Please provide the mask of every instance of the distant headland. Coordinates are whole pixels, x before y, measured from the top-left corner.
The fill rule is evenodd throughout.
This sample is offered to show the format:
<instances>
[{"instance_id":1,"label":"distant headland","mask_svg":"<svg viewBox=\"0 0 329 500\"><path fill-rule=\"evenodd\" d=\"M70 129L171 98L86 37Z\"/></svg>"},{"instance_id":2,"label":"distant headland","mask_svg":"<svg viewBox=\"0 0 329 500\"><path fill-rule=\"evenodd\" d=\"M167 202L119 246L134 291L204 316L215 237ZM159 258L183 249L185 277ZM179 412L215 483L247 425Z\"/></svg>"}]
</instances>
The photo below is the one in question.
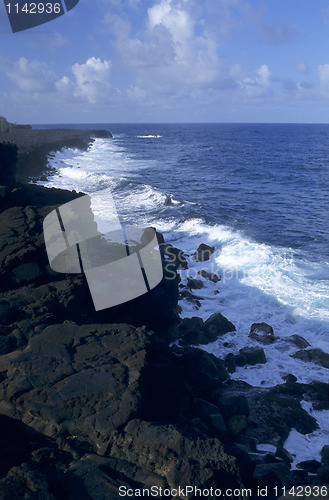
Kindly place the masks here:
<instances>
[{"instance_id":1,"label":"distant headland","mask_svg":"<svg viewBox=\"0 0 329 500\"><path fill-rule=\"evenodd\" d=\"M17 182L26 182L32 177L40 176L45 170L47 166L47 158L49 153L53 151L57 151L65 147L85 149L97 138L112 138L112 134L106 130L78 129L35 129L28 125L14 124L7 121L4 117L0 116L0 142L16 144L18 148L18 154L16 176Z\"/></svg>"}]
</instances>

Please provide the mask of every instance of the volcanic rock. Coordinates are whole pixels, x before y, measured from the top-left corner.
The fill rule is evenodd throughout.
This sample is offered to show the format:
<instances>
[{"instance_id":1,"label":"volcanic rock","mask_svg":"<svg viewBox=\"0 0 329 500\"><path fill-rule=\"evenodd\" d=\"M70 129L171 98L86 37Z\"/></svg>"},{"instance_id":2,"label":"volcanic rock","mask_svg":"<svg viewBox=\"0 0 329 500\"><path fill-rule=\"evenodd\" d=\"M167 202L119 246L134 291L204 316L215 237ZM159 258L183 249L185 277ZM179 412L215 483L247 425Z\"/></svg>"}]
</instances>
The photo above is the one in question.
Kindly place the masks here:
<instances>
[{"instance_id":1,"label":"volcanic rock","mask_svg":"<svg viewBox=\"0 0 329 500\"><path fill-rule=\"evenodd\" d=\"M263 349L262 348L250 347L246 347L239 350L241 356L242 355L245 359L247 364L251 365L255 365L260 363L264 364L267 360Z\"/></svg>"},{"instance_id":2,"label":"volcanic rock","mask_svg":"<svg viewBox=\"0 0 329 500\"><path fill-rule=\"evenodd\" d=\"M307 362L311 362L329 369L329 354L325 352L318 348L313 348L315 349L302 350L298 351L293 355L291 357Z\"/></svg>"},{"instance_id":3,"label":"volcanic rock","mask_svg":"<svg viewBox=\"0 0 329 500\"><path fill-rule=\"evenodd\" d=\"M202 280L195 279L191 277L188 277L187 280L187 288L194 289L200 289L204 287Z\"/></svg>"},{"instance_id":4,"label":"volcanic rock","mask_svg":"<svg viewBox=\"0 0 329 500\"><path fill-rule=\"evenodd\" d=\"M198 274L201 276L205 279L206 279L215 283L219 282L221 279L222 278L215 273L209 273L205 270L203 269L198 272Z\"/></svg>"},{"instance_id":5,"label":"volcanic rock","mask_svg":"<svg viewBox=\"0 0 329 500\"><path fill-rule=\"evenodd\" d=\"M255 323L251 325L249 336L250 337L264 344L270 344L274 342L274 341L278 338L274 336L273 328L269 325L266 323Z\"/></svg>"},{"instance_id":6,"label":"volcanic rock","mask_svg":"<svg viewBox=\"0 0 329 500\"><path fill-rule=\"evenodd\" d=\"M193 255L194 258L196 262L203 262L209 260L215 249L212 247L203 243L201 243L196 251Z\"/></svg>"},{"instance_id":7,"label":"volcanic rock","mask_svg":"<svg viewBox=\"0 0 329 500\"><path fill-rule=\"evenodd\" d=\"M207 319L204 325L206 334L210 341L215 341L219 335L223 335L226 333L231 332L236 330L235 326L226 318L220 313L214 313Z\"/></svg>"},{"instance_id":8,"label":"volcanic rock","mask_svg":"<svg viewBox=\"0 0 329 500\"><path fill-rule=\"evenodd\" d=\"M300 349L303 349L309 347L310 345L307 340L303 337L297 334L293 334L293 335L285 339L284 340L291 343Z\"/></svg>"}]
</instances>

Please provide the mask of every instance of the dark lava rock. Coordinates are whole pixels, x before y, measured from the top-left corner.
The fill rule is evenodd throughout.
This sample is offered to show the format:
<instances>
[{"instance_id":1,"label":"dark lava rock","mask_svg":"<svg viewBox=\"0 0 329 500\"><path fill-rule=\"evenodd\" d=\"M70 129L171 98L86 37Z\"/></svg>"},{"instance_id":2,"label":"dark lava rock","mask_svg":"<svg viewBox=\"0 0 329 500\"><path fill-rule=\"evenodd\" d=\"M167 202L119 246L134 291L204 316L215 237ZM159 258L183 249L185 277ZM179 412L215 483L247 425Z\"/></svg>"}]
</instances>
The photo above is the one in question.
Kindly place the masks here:
<instances>
[{"instance_id":1,"label":"dark lava rock","mask_svg":"<svg viewBox=\"0 0 329 500\"><path fill-rule=\"evenodd\" d=\"M233 435L237 435L242 433L246 430L247 426L247 419L245 415L235 415L230 417L225 421L229 430Z\"/></svg>"},{"instance_id":2,"label":"dark lava rock","mask_svg":"<svg viewBox=\"0 0 329 500\"><path fill-rule=\"evenodd\" d=\"M202 269L197 273L201 276L205 279L206 279L215 283L219 282L221 279L221 277L214 273L209 273L205 270Z\"/></svg>"},{"instance_id":3,"label":"dark lava rock","mask_svg":"<svg viewBox=\"0 0 329 500\"><path fill-rule=\"evenodd\" d=\"M217 432L222 433L226 431L227 429L223 416L219 413L213 413L215 414L210 414L208 417L208 422L211 428L215 430Z\"/></svg>"},{"instance_id":4,"label":"dark lava rock","mask_svg":"<svg viewBox=\"0 0 329 500\"><path fill-rule=\"evenodd\" d=\"M329 369L329 354L325 352L318 348L313 348L315 349L302 350L298 351L293 355L291 357L307 362L311 362Z\"/></svg>"},{"instance_id":5,"label":"dark lava rock","mask_svg":"<svg viewBox=\"0 0 329 500\"><path fill-rule=\"evenodd\" d=\"M215 341L219 335L222 335L226 333L231 332L236 330L235 326L226 318L222 314L218 313L214 313L207 319L204 326L206 334L210 341Z\"/></svg>"},{"instance_id":6,"label":"dark lava rock","mask_svg":"<svg viewBox=\"0 0 329 500\"><path fill-rule=\"evenodd\" d=\"M210 394L213 389L220 387L221 383L228 379L228 374L225 368L223 361L211 354L207 353L201 349L193 348L187 348L183 349L184 355L181 359L181 363L185 372L189 374L188 382L194 394L203 397L208 393Z\"/></svg>"},{"instance_id":7,"label":"dark lava rock","mask_svg":"<svg viewBox=\"0 0 329 500\"><path fill-rule=\"evenodd\" d=\"M47 168L47 158L49 153L53 151L58 151L65 147L74 147L82 149L87 149L89 145L93 142L94 138L112 138L111 133L105 130L62 129L42 129L17 128L0 134L0 142L4 141L9 142L18 146L18 155L16 180L20 182L27 182L31 176L40 176Z\"/></svg>"},{"instance_id":8,"label":"dark lava rock","mask_svg":"<svg viewBox=\"0 0 329 500\"><path fill-rule=\"evenodd\" d=\"M287 487L292 486L293 482L293 478L289 471L289 467L284 463L272 463L268 464L261 464L256 466L253 476L255 480L260 486L265 487L267 486L269 490L272 490L275 486L280 487L284 486Z\"/></svg>"},{"instance_id":9,"label":"dark lava rock","mask_svg":"<svg viewBox=\"0 0 329 500\"><path fill-rule=\"evenodd\" d=\"M255 365L260 363L265 364L267 360L263 349L262 348L250 347L246 347L239 350L240 354L241 355L246 359L246 363L250 365Z\"/></svg>"},{"instance_id":10,"label":"dark lava rock","mask_svg":"<svg viewBox=\"0 0 329 500\"><path fill-rule=\"evenodd\" d=\"M66 498L63 487L64 478L68 465L73 459L73 455L66 451L61 450L58 443L16 420L0 414L0 425L1 429L0 442L0 499L5 500L40 499L53 499ZM80 480L76 477L76 485L82 486Z\"/></svg>"},{"instance_id":11,"label":"dark lava rock","mask_svg":"<svg viewBox=\"0 0 329 500\"><path fill-rule=\"evenodd\" d=\"M194 258L196 262L203 262L209 260L215 249L212 247L208 245L201 243L203 244L200 244L197 250L193 255Z\"/></svg>"},{"instance_id":12,"label":"dark lava rock","mask_svg":"<svg viewBox=\"0 0 329 500\"><path fill-rule=\"evenodd\" d=\"M101 457L94 454L88 454L71 463L65 474L63 483L64 495L62 498L76 500L103 500L112 499L114 500L119 498L119 487L132 488L137 487L138 482L127 480L127 475L135 477L136 473L136 468L119 460ZM154 477L154 484L159 485ZM145 474L144 481L147 479ZM143 479L143 476L138 479ZM145 484L146 488L149 485Z\"/></svg>"},{"instance_id":13,"label":"dark lava rock","mask_svg":"<svg viewBox=\"0 0 329 500\"><path fill-rule=\"evenodd\" d=\"M237 364L236 363L236 357L233 353L229 353L225 358L224 363L225 361L226 370L227 368L228 373L235 373ZM245 360L244 359L244 364L246 364Z\"/></svg>"},{"instance_id":14,"label":"dark lava rock","mask_svg":"<svg viewBox=\"0 0 329 500\"><path fill-rule=\"evenodd\" d=\"M194 289L200 289L204 287L202 280L195 279L191 277L188 277L187 280L187 288Z\"/></svg>"},{"instance_id":15,"label":"dark lava rock","mask_svg":"<svg viewBox=\"0 0 329 500\"><path fill-rule=\"evenodd\" d=\"M165 263L167 271L170 272L173 270L183 269L184 270L188 268L188 264L183 251L177 248L170 244L160 244L160 250L165 259Z\"/></svg>"},{"instance_id":16,"label":"dark lava rock","mask_svg":"<svg viewBox=\"0 0 329 500\"><path fill-rule=\"evenodd\" d=\"M284 340L291 343L300 349L303 349L309 347L310 345L307 340L303 337L297 334L295 334L285 339Z\"/></svg>"},{"instance_id":17,"label":"dark lava rock","mask_svg":"<svg viewBox=\"0 0 329 500\"><path fill-rule=\"evenodd\" d=\"M282 379L286 381L287 384L292 384L296 382L297 382L297 377L292 374L287 374L282 377Z\"/></svg>"},{"instance_id":18,"label":"dark lava rock","mask_svg":"<svg viewBox=\"0 0 329 500\"><path fill-rule=\"evenodd\" d=\"M317 477L320 484L328 484L329 480L329 445L326 445L322 448L321 453L321 466L317 471Z\"/></svg>"},{"instance_id":19,"label":"dark lava rock","mask_svg":"<svg viewBox=\"0 0 329 500\"><path fill-rule=\"evenodd\" d=\"M189 302L194 304L197 310L198 309L202 306L201 305L200 300L203 300L203 298L199 296L192 294L190 291L186 290L181 290L179 293L179 299L183 299L184 298Z\"/></svg>"},{"instance_id":20,"label":"dark lava rock","mask_svg":"<svg viewBox=\"0 0 329 500\"><path fill-rule=\"evenodd\" d=\"M322 448L321 453L321 460L322 464L329 466L329 445L326 445Z\"/></svg>"},{"instance_id":21,"label":"dark lava rock","mask_svg":"<svg viewBox=\"0 0 329 500\"><path fill-rule=\"evenodd\" d=\"M170 488L186 485L196 486L202 489L220 485L224 488L234 485L238 488L242 484L235 464L235 460L224 452L223 446L217 438L204 439L195 437L186 434L170 425L155 425L149 422L137 420L133 420L128 423L123 432L114 436L113 443L111 447L111 457L126 461L137 466L147 474L156 474L164 479Z\"/></svg>"},{"instance_id":22,"label":"dark lava rock","mask_svg":"<svg viewBox=\"0 0 329 500\"><path fill-rule=\"evenodd\" d=\"M16 163L17 159L18 149L16 145L3 142L0 142L0 185L14 186L15 182L16 172ZM2 140L0 137L0 141Z\"/></svg>"},{"instance_id":23,"label":"dark lava rock","mask_svg":"<svg viewBox=\"0 0 329 500\"><path fill-rule=\"evenodd\" d=\"M179 345L206 345L214 341L218 336L220 331L230 331L234 326L221 315L215 315L214 322L204 323L202 319L198 317L184 318L175 328L173 332L173 337L179 340Z\"/></svg>"},{"instance_id":24,"label":"dark lava rock","mask_svg":"<svg viewBox=\"0 0 329 500\"><path fill-rule=\"evenodd\" d=\"M23 320L29 321L27 336L31 336L34 329L39 325L53 324L64 319L68 319L82 323L93 322L99 323L120 322L132 323L139 326L148 325L158 331L164 331L178 321L178 283L180 279L174 268L169 274L164 265L164 276L161 282L147 294L125 304L96 313L84 275L67 275L55 272L50 269L44 244L42 223L44 218L54 207L39 207L44 202L47 190L51 202L54 195L54 191L36 186L29 186L19 191L16 201L21 205L9 208L0 213L0 324L10 325L10 331L19 328L24 330ZM60 201L66 202L80 195L59 191L58 197ZM36 203L37 206L26 204L26 202Z\"/></svg>"},{"instance_id":25,"label":"dark lava rock","mask_svg":"<svg viewBox=\"0 0 329 500\"><path fill-rule=\"evenodd\" d=\"M297 468L302 469L309 473L316 473L319 468L321 467L321 463L316 460L307 460L305 461L299 462L296 466Z\"/></svg>"},{"instance_id":26,"label":"dark lava rock","mask_svg":"<svg viewBox=\"0 0 329 500\"><path fill-rule=\"evenodd\" d=\"M7 378L1 388L1 412L19 419L35 428L50 435L74 435L85 441L98 452L104 449L111 433L118 427L123 425L138 412L140 401L140 393L139 382L141 369L144 365L149 336L145 329L139 329L125 325L99 325L79 326L69 323L47 327L41 334L31 339L28 350L12 362L7 374Z\"/></svg>"},{"instance_id":27,"label":"dark lava rock","mask_svg":"<svg viewBox=\"0 0 329 500\"><path fill-rule=\"evenodd\" d=\"M250 337L264 344L270 344L274 342L274 341L278 338L274 336L273 328L269 325L266 323L255 323L251 325L249 336Z\"/></svg>"},{"instance_id":28,"label":"dark lava rock","mask_svg":"<svg viewBox=\"0 0 329 500\"><path fill-rule=\"evenodd\" d=\"M258 442L268 442L279 441L282 445L287 438L291 429L294 428L301 434L309 434L318 428L316 420L302 408L300 402L303 398L303 388L301 388L301 393L298 395L299 384L293 384L293 387L286 384L281 386L277 386L271 389L261 390L259 388L249 389L246 395L248 399L250 413L248 419L250 423L247 433L248 437L256 438Z\"/></svg>"},{"instance_id":29,"label":"dark lava rock","mask_svg":"<svg viewBox=\"0 0 329 500\"><path fill-rule=\"evenodd\" d=\"M204 334L204 324L202 319L198 317L193 317L191 318L183 318L177 326L175 330L175 338L180 339L180 345L196 345L203 344L207 343L207 339Z\"/></svg>"},{"instance_id":30,"label":"dark lava rock","mask_svg":"<svg viewBox=\"0 0 329 500\"><path fill-rule=\"evenodd\" d=\"M234 415L244 415L249 416L249 406L248 401L245 395L230 391L223 391L218 400L218 405L220 409L222 414L226 417L230 417Z\"/></svg>"}]
</instances>

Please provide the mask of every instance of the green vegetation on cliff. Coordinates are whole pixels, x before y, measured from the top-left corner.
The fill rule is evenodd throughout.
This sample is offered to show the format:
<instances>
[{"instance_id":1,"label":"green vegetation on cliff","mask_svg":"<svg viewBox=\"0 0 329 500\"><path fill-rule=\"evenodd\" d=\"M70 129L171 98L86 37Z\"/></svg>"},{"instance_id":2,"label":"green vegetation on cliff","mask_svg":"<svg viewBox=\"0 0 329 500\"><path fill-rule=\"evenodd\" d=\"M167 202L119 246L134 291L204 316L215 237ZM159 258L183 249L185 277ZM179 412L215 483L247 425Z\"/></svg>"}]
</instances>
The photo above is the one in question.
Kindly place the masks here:
<instances>
[{"instance_id":1,"label":"green vegetation on cliff","mask_svg":"<svg viewBox=\"0 0 329 500\"><path fill-rule=\"evenodd\" d=\"M3 133L11 130L14 128L14 124L8 122L6 118L2 116L0 116L0 133Z\"/></svg>"},{"instance_id":2,"label":"green vegetation on cliff","mask_svg":"<svg viewBox=\"0 0 329 500\"><path fill-rule=\"evenodd\" d=\"M6 118L2 116L0 116L0 133L3 133L10 132L17 129L26 129L26 128L30 129L33 128L29 125L19 125L12 123L8 122Z\"/></svg>"}]
</instances>

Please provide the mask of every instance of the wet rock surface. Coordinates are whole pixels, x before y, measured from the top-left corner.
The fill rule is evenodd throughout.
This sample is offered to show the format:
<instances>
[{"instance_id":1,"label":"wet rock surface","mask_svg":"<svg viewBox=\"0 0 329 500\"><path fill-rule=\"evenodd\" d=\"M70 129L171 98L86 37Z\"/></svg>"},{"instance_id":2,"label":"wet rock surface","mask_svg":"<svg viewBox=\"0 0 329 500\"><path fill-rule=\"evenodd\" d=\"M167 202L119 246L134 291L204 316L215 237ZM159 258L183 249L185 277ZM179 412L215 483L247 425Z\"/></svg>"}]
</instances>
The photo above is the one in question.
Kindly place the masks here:
<instances>
[{"instance_id":1,"label":"wet rock surface","mask_svg":"<svg viewBox=\"0 0 329 500\"><path fill-rule=\"evenodd\" d=\"M266 345L266 344L270 344L274 342L274 341L278 338L274 336L274 332L272 327L266 323L255 323L251 325L249 336L250 337Z\"/></svg>"},{"instance_id":2,"label":"wet rock surface","mask_svg":"<svg viewBox=\"0 0 329 500\"><path fill-rule=\"evenodd\" d=\"M311 362L329 369L329 354L325 352L318 348L313 349L301 350L295 353L292 357L295 358L299 359L306 362Z\"/></svg>"},{"instance_id":3,"label":"wet rock surface","mask_svg":"<svg viewBox=\"0 0 329 500\"><path fill-rule=\"evenodd\" d=\"M207 244L201 243L197 249L193 256L196 262L201 262L208 261L211 257L211 256L214 252L215 249Z\"/></svg>"}]
</instances>

